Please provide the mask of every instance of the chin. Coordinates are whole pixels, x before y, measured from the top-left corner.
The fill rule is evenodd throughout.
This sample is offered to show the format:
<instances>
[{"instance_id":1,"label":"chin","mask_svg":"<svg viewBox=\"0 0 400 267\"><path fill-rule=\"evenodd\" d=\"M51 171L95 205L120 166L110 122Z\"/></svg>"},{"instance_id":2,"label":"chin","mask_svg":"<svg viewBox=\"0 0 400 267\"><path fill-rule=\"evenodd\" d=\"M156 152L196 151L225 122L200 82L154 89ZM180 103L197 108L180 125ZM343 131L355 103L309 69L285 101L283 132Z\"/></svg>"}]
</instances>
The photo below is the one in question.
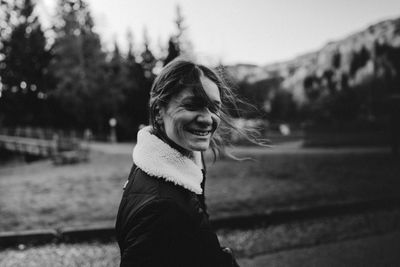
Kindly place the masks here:
<instances>
[{"instance_id":1,"label":"chin","mask_svg":"<svg viewBox=\"0 0 400 267\"><path fill-rule=\"evenodd\" d=\"M191 149L189 150L196 151L206 151L209 147L209 143L205 144L193 144L191 147L190 145Z\"/></svg>"}]
</instances>

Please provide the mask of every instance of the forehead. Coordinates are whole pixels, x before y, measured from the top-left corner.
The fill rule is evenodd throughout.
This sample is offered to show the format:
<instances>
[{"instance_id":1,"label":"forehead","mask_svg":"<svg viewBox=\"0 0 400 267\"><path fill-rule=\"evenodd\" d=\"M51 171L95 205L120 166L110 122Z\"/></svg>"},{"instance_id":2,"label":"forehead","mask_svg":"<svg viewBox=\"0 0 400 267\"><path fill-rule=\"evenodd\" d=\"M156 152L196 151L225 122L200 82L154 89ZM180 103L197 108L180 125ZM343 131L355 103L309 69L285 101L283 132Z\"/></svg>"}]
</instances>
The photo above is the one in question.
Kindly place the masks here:
<instances>
[{"instance_id":1,"label":"forehead","mask_svg":"<svg viewBox=\"0 0 400 267\"><path fill-rule=\"evenodd\" d=\"M221 102L220 96L220 92L218 87L214 82L207 78L203 76L200 79L202 86L210 101L215 102ZM186 88L182 90L173 98L176 101L180 101L186 98L194 97L196 96L193 90L193 88Z\"/></svg>"}]
</instances>

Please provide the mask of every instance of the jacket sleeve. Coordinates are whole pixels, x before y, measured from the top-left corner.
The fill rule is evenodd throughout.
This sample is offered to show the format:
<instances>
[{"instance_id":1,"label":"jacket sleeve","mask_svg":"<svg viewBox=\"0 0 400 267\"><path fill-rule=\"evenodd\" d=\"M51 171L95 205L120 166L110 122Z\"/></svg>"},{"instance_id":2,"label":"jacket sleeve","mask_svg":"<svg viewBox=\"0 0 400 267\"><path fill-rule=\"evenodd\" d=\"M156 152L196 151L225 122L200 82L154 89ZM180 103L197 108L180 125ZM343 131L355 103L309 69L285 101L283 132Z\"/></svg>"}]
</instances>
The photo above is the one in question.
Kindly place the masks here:
<instances>
[{"instance_id":1,"label":"jacket sleeve","mask_svg":"<svg viewBox=\"0 0 400 267\"><path fill-rule=\"evenodd\" d=\"M121 258L121 267L134 266L209 266L232 266L231 262L231 258L227 257L220 247L216 235L210 232L205 233L200 231L196 226L191 217L186 213L175 203L171 201L166 201L158 200L144 206L135 216L135 219L129 220L125 233L124 240L126 247L122 253Z\"/></svg>"}]
</instances>

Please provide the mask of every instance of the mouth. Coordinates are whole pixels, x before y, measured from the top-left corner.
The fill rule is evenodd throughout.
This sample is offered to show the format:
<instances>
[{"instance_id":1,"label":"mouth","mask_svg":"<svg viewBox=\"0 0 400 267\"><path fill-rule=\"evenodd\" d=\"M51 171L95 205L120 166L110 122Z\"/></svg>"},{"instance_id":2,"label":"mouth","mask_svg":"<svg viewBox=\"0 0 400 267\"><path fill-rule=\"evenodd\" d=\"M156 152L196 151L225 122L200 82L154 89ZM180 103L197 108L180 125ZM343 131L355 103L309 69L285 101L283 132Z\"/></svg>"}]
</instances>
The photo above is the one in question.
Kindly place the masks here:
<instances>
[{"instance_id":1,"label":"mouth","mask_svg":"<svg viewBox=\"0 0 400 267\"><path fill-rule=\"evenodd\" d=\"M209 131L197 130L187 129L187 131L194 135L200 136L204 137L209 135L212 131L211 130Z\"/></svg>"}]
</instances>

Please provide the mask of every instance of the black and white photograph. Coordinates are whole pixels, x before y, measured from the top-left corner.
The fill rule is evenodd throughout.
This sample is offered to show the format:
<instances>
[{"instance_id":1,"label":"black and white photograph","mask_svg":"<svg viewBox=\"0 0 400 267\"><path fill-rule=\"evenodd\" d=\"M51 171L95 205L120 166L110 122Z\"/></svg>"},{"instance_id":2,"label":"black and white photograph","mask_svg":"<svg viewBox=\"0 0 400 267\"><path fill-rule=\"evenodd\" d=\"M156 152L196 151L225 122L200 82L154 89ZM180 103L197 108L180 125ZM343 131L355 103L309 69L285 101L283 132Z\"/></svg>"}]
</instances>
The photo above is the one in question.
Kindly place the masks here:
<instances>
[{"instance_id":1,"label":"black and white photograph","mask_svg":"<svg viewBox=\"0 0 400 267\"><path fill-rule=\"evenodd\" d=\"M0 0L0 267L331 267L361 267L400 266L400 0L283 0Z\"/></svg>"}]
</instances>

